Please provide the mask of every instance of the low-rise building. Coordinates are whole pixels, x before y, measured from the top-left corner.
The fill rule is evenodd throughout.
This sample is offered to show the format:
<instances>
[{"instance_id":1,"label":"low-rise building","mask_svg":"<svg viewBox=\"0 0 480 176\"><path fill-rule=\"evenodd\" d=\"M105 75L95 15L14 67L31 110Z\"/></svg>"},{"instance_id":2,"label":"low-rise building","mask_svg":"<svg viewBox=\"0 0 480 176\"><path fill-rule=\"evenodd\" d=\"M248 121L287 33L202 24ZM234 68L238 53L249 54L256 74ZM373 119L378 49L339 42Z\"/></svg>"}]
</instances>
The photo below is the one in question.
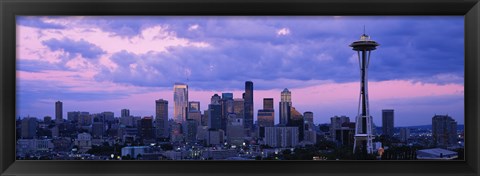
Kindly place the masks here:
<instances>
[{"instance_id":1,"label":"low-rise building","mask_svg":"<svg viewBox=\"0 0 480 176\"><path fill-rule=\"evenodd\" d=\"M418 150L417 153L417 159L426 160L450 160L458 158L458 154L457 152L444 149L440 148L431 148L433 149L428 149Z\"/></svg>"}]
</instances>

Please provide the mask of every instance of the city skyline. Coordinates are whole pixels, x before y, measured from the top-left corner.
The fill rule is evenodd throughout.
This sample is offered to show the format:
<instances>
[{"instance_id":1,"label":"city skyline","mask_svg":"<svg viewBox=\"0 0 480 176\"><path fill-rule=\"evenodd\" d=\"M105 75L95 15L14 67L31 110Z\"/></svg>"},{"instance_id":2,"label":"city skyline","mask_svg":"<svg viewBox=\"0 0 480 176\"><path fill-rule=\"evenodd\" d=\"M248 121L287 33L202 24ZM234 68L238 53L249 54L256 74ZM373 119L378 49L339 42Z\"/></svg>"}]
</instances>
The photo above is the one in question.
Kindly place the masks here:
<instances>
[{"instance_id":1,"label":"city skyline","mask_svg":"<svg viewBox=\"0 0 480 176\"><path fill-rule=\"evenodd\" d=\"M213 94L233 93L234 98L242 98L245 81L252 81L254 85L254 120L262 106L262 98L274 98L275 124L278 124L278 105L281 91L286 88L291 91L293 106L302 113L308 111L314 112L314 123L328 123L330 118L336 115L344 115L355 118L358 101L358 63L348 44L358 39L364 23L368 34L382 45L373 55L373 65L369 68L370 112L376 125L381 126L381 109L395 109L395 126L419 125L430 124L434 114L447 114L463 125L464 120L463 103L463 24L461 17L258 17L182 17L161 18L145 17L137 22L131 17L119 18L111 17L18 17L17 22L17 116L25 117L29 115L41 118L47 115L54 116L53 102L59 100L63 102L63 117L69 111L84 111L95 112L112 111L119 116L121 109L130 109L131 115L148 116L155 115L155 100L162 99L169 101L169 119L173 113L173 98L172 87L174 82L185 82L189 87L188 101L200 101L202 111L206 109ZM392 24L388 30L374 28L380 21ZM448 40L454 43L446 45L440 42L428 42L436 39ZM311 29L300 29L295 24L311 25ZM105 41L93 39L94 34L98 37L109 36ZM258 25L259 31L249 30L253 25ZM151 47L156 41L165 45ZM117 30L113 25L126 25ZM331 28L321 28L331 23ZM220 29L231 31L223 34ZM27 40L36 37L39 41ZM119 46L110 46L118 41ZM406 23L414 26L405 28ZM244 24L243 32L238 29ZM137 43L138 47L128 44Z\"/></svg>"}]
</instances>

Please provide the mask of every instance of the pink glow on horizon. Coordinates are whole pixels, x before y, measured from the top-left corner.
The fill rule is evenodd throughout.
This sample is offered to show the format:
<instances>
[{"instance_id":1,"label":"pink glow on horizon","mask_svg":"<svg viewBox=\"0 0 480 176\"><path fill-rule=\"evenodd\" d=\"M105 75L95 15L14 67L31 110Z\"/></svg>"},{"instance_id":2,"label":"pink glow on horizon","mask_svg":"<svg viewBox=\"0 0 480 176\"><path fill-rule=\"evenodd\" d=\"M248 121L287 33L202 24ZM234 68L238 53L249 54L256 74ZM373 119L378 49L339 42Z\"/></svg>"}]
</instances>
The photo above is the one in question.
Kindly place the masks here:
<instances>
[{"instance_id":1,"label":"pink glow on horizon","mask_svg":"<svg viewBox=\"0 0 480 176\"><path fill-rule=\"evenodd\" d=\"M297 108L302 113L306 111L314 111L311 109L306 109L306 107L315 107L321 109L328 107L336 107L351 103L354 106L349 106L344 108L355 110L358 99L358 83L347 83L318 85L304 88L295 88L291 89L293 106ZM410 81L404 81L399 80L395 81L371 82L370 93L370 101L379 101L393 99L402 99L406 100L414 98L424 97L426 98L430 97L454 95L463 96L463 86L456 84L439 85L433 84L426 84L414 83ZM168 101L171 110L173 107L173 94L172 90L162 90L158 89L140 93L134 93L124 99L116 100L124 103L120 107L116 108L118 112L122 106L124 108L129 108L133 111L137 110L145 115L153 115L154 111L154 101L158 99L164 99ZM212 91L196 91L190 87L189 94L189 101L201 101L201 110L205 110L210 102L210 98L214 93L221 95L222 92L234 93L234 98L241 98L243 90L218 92ZM263 107L263 98L274 98L274 103L275 109L277 109L280 96L281 89L274 89L270 90L254 90L254 98L255 112ZM105 101L97 101L100 103Z\"/></svg>"}]
</instances>

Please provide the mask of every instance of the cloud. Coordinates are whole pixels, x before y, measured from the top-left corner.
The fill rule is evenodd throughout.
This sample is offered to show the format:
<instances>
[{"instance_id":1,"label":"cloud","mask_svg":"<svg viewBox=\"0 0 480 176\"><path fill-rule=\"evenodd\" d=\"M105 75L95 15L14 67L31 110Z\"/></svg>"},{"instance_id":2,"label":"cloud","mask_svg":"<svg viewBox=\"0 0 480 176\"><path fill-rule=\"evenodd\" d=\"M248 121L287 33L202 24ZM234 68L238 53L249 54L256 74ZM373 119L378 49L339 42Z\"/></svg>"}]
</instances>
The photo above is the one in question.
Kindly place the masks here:
<instances>
[{"instance_id":1,"label":"cloud","mask_svg":"<svg viewBox=\"0 0 480 176\"><path fill-rule=\"evenodd\" d=\"M53 23L46 22L41 19L35 17L23 16L18 16L17 15L16 20L17 25L39 28L44 29L65 29L66 27L62 25Z\"/></svg>"},{"instance_id":2,"label":"cloud","mask_svg":"<svg viewBox=\"0 0 480 176\"><path fill-rule=\"evenodd\" d=\"M188 29L189 31L193 31L198 29L199 27L199 25L197 24L193 24L195 25L191 25Z\"/></svg>"},{"instance_id":3,"label":"cloud","mask_svg":"<svg viewBox=\"0 0 480 176\"><path fill-rule=\"evenodd\" d=\"M282 28L278 30L277 31L277 36L282 36L289 35L290 34L290 30L287 28Z\"/></svg>"},{"instance_id":4,"label":"cloud","mask_svg":"<svg viewBox=\"0 0 480 176\"><path fill-rule=\"evenodd\" d=\"M271 91L287 87L292 89L312 88L304 92L317 91L322 102L311 102L298 107L302 111L315 108L327 111L341 105L328 105L328 103L346 96L342 103L356 105L358 89L348 89L341 87L350 84L358 87L359 75L357 55L348 45L359 38L365 24L367 34L381 44L372 54L369 70L369 78L372 97L378 96L397 95L408 90L405 94L420 96L414 101L429 103L433 96L437 97L446 96L438 102L458 101L443 92L423 97L418 94L445 91L442 86L464 86L464 62L463 17L437 17L416 16L404 17L324 17L316 16L302 17L298 16L280 17L218 17L210 16L200 17L144 16L140 17L88 16L84 17L17 17L17 70L22 91L32 90L27 94L22 94L21 101L30 105L55 99L60 95L71 103L86 102L90 99L99 103L103 97L107 101L121 100L126 102L136 94L146 93L140 97L153 97L155 90L166 90L161 96L171 96L171 87L174 82L187 82L193 91L214 92L231 91L242 92L245 80L253 80L257 91ZM390 92L375 91L377 83L389 88ZM349 92L341 93L332 90L324 90L314 86L330 87ZM388 104L388 99L377 98L371 100ZM404 112L409 112L406 102L402 107ZM323 118L331 115L316 111ZM264 96L278 96L276 92ZM448 111L462 111L451 107ZM372 103L372 108L382 108ZM459 93L451 96L462 97ZM54 94L55 90L62 93ZM415 99L410 96L405 99Z\"/></svg>"},{"instance_id":5,"label":"cloud","mask_svg":"<svg viewBox=\"0 0 480 176\"><path fill-rule=\"evenodd\" d=\"M76 55L76 54L80 55L85 58L94 59L98 58L101 55L105 53L102 49L94 44L91 43L84 40L75 41L71 39L67 38L64 38L60 40L56 39L52 39L44 41L43 40L43 44L50 48L53 51L64 51L64 52L72 55Z\"/></svg>"}]
</instances>

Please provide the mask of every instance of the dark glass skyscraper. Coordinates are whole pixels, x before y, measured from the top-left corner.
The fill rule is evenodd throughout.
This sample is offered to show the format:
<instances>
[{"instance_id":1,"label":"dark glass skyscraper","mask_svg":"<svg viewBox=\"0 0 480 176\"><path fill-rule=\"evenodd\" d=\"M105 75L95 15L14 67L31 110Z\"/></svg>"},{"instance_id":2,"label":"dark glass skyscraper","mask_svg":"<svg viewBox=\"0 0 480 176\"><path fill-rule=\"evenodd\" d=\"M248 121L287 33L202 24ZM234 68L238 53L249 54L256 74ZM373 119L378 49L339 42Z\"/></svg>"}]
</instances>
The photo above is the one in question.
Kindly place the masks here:
<instances>
[{"instance_id":1,"label":"dark glass skyscraper","mask_svg":"<svg viewBox=\"0 0 480 176\"><path fill-rule=\"evenodd\" d=\"M130 116L130 112L129 109L121 109L121 117L129 117Z\"/></svg>"},{"instance_id":2,"label":"dark glass skyscraper","mask_svg":"<svg viewBox=\"0 0 480 176\"><path fill-rule=\"evenodd\" d=\"M208 109L208 114L209 112L208 118L209 116L208 127L211 129L222 129L222 107L220 103L221 98L218 94L214 94L211 98L211 104L209 104Z\"/></svg>"},{"instance_id":3,"label":"dark glass skyscraper","mask_svg":"<svg viewBox=\"0 0 480 176\"><path fill-rule=\"evenodd\" d=\"M61 101L57 101L56 103L55 101L55 115L56 123L58 124L63 122L63 103Z\"/></svg>"},{"instance_id":4,"label":"dark glass skyscraper","mask_svg":"<svg viewBox=\"0 0 480 176\"><path fill-rule=\"evenodd\" d=\"M221 98L220 103L222 107L222 128L225 132L226 131L228 120L229 122L228 115L234 113L234 108L233 93L222 93L222 97Z\"/></svg>"},{"instance_id":5,"label":"dark glass skyscraper","mask_svg":"<svg viewBox=\"0 0 480 176\"><path fill-rule=\"evenodd\" d=\"M168 101L166 100L160 99L155 101L156 112L155 119L155 134L157 138L166 138L169 136L168 121Z\"/></svg>"},{"instance_id":6,"label":"dark glass skyscraper","mask_svg":"<svg viewBox=\"0 0 480 176\"><path fill-rule=\"evenodd\" d=\"M209 115L208 116L209 119L208 126L211 129L221 129L222 127L222 112L221 105L219 104L210 104L208 110Z\"/></svg>"},{"instance_id":7,"label":"dark glass skyscraper","mask_svg":"<svg viewBox=\"0 0 480 176\"><path fill-rule=\"evenodd\" d=\"M394 110L392 109L386 109L382 110L382 131L384 136L393 137L394 133Z\"/></svg>"},{"instance_id":8,"label":"dark glass skyscraper","mask_svg":"<svg viewBox=\"0 0 480 176\"><path fill-rule=\"evenodd\" d=\"M253 93L253 82L251 81L246 81L245 84L245 94L244 98L245 104L245 117L244 124L246 129L254 130L253 129L253 120L254 112Z\"/></svg>"}]
</instances>

